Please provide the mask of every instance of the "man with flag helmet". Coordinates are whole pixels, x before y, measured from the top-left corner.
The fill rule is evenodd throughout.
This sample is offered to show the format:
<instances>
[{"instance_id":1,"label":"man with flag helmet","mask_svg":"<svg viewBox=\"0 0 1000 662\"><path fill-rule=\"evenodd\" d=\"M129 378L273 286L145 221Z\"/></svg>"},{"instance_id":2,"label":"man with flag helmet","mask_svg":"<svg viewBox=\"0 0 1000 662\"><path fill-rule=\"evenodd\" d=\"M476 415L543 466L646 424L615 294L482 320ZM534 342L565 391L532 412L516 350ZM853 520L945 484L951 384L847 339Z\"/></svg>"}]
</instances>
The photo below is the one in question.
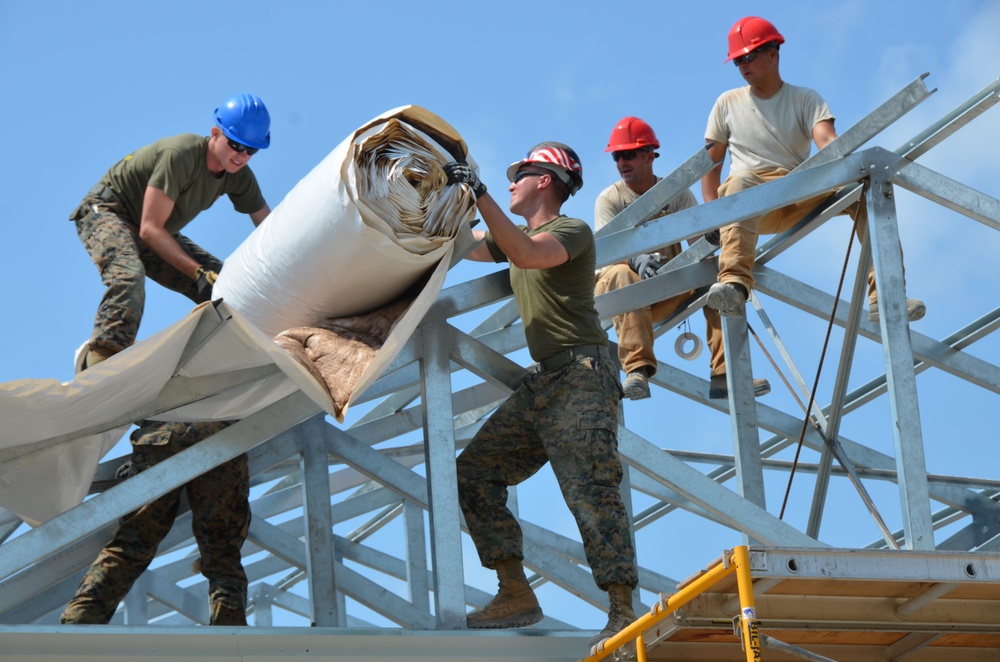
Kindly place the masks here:
<instances>
[{"instance_id":1,"label":"man with flag helmet","mask_svg":"<svg viewBox=\"0 0 1000 662\"><path fill-rule=\"evenodd\" d=\"M727 61L734 63L747 85L724 93L716 100L709 117L705 134L709 154L718 165L702 178L703 199L706 203L784 176L808 158L813 142L820 150L835 139L834 116L824 100L815 90L785 83L779 72L779 48L786 40L771 22L759 17L749 16L738 20L729 32ZM776 234L792 228L829 195L825 194L720 229L719 281L708 290L707 305L726 315L740 315L754 283L753 270L759 233ZM844 210L853 218L858 236L863 242L867 234L867 208L863 200ZM873 322L879 319L878 299L873 269L868 276L869 317ZM922 318L926 310L924 303L917 299L906 299L908 318L912 321ZM729 176L721 183L721 163L728 151L731 161Z\"/></svg>"},{"instance_id":2,"label":"man with flag helmet","mask_svg":"<svg viewBox=\"0 0 1000 662\"><path fill-rule=\"evenodd\" d=\"M654 151L661 146L650 124L637 117L630 116L622 119L613 128L605 151L611 153L620 176L619 180L601 192L596 201L594 215L595 229L599 230L656 184L660 178L653 173L653 161L660 155ZM634 400L651 397L648 379L657 371L657 361L654 350L653 324L665 320L692 296L693 291L683 293L645 307L615 316L613 320L618 342L618 355L626 377L623 387L625 397ZM621 263L610 265L598 272L594 293L598 296L655 276L658 269L682 251L680 242L660 248L656 253L636 255ZM706 334L710 351L710 398L728 398L725 359L719 312L705 307ZM668 202L658 213L661 217L696 206L698 202L690 190L684 190ZM766 380L758 379L754 381L755 394L759 396L769 392L770 386Z\"/></svg>"},{"instance_id":3,"label":"man with flag helmet","mask_svg":"<svg viewBox=\"0 0 1000 662\"><path fill-rule=\"evenodd\" d=\"M510 281L521 315L529 352L536 362L507 401L494 412L456 460L460 503L483 566L496 570L500 589L490 604L466 617L469 628L511 628L535 624L543 613L523 571L522 530L506 504L507 488L521 483L550 461L567 503L578 524L595 583L609 594L609 622L597 641L633 622L632 592L638 581L630 524L619 491L623 471L617 452L618 405L622 396L617 369L609 353L607 339L594 305L593 276L596 264L595 236L586 222L562 214L561 205L583 185L583 167L575 151L563 143L543 141L507 169L510 213L522 217L526 225L516 226L493 199L472 168L459 162L445 167L449 183L466 185L473 191L487 231L473 231L480 243L467 257L476 261L509 262Z\"/></svg>"}]
</instances>

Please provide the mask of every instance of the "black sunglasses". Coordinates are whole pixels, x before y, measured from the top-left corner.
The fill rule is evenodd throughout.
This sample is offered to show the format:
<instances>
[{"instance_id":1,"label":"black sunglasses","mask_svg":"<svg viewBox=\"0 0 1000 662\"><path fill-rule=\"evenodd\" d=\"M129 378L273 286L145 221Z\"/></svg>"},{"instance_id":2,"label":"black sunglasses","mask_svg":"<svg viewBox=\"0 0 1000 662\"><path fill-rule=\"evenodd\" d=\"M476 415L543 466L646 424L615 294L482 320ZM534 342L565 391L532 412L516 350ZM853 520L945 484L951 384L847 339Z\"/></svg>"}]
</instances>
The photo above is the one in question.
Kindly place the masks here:
<instances>
[{"instance_id":1,"label":"black sunglasses","mask_svg":"<svg viewBox=\"0 0 1000 662\"><path fill-rule=\"evenodd\" d=\"M768 48L761 48L742 56L733 59L734 64L737 68L742 64L749 64L760 55L772 49Z\"/></svg>"},{"instance_id":2,"label":"black sunglasses","mask_svg":"<svg viewBox=\"0 0 1000 662\"><path fill-rule=\"evenodd\" d=\"M624 160L629 161L635 159L638 153L652 151L648 148L642 148L638 149L632 149L612 152L612 158L616 163L620 160Z\"/></svg>"},{"instance_id":3,"label":"black sunglasses","mask_svg":"<svg viewBox=\"0 0 1000 662\"><path fill-rule=\"evenodd\" d=\"M231 139L227 139L228 144L231 149L238 153L246 152L247 154L251 156L258 152L259 148L250 147L237 142Z\"/></svg>"},{"instance_id":4,"label":"black sunglasses","mask_svg":"<svg viewBox=\"0 0 1000 662\"><path fill-rule=\"evenodd\" d=\"M512 182L517 183L524 178L530 176L542 176L546 173L535 172L531 171L518 171L514 176Z\"/></svg>"}]
</instances>

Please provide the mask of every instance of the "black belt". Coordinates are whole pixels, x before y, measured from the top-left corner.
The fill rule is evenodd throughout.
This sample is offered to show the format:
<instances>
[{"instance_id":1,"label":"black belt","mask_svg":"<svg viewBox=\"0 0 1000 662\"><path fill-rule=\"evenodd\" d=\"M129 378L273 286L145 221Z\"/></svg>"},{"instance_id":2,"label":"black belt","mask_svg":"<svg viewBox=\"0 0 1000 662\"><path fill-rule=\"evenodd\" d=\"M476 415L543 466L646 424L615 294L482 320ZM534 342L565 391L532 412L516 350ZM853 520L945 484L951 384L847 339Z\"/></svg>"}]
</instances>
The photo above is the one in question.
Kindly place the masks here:
<instances>
[{"instance_id":1,"label":"black belt","mask_svg":"<svg viewBox=\"0 0 1000 662\"><path fill-rule=\"evenodd\" d=\"M589 358L605 358L610 360L610 354L607 346L603 345L584 345L561 351L536 363L534 367L536 372L541 373L560 369L568 365L578 358L588 357Z\"/></svg>"},{"instance_id":2,"label":"black belt","mask_svg":"<svg viewBox=\"0 0 1000 662\"><path fill-rule=\"evenodd\" d=\"M98 197L102 200L108 202L118 202L119 199L116 193L111 189L101 184L97 184L88 191L88 195L92 195Z\"/></svg>"}]
</instances>

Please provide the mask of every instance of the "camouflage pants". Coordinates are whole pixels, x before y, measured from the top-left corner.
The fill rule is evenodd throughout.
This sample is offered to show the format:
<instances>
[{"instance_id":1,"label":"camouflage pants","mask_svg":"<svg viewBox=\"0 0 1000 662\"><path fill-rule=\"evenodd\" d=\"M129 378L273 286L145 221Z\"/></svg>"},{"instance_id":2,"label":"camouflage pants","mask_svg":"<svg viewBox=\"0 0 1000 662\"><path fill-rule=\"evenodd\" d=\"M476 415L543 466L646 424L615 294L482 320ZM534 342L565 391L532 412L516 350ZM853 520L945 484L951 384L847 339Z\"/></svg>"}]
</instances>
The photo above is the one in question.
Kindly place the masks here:
<instances>
[{"instance_id":1,"label":"camouflage pants","mask_svg":"<svg viewBox=\"0 0 1000 662\"><path fill-rule=\"evenodd\" d=\"M246 538L250 521L248 459L243 455L215 468L122 518L119 530L94 561L60 619L61 623L108 623L119 604L154 557L158 546L171 529L179 508L181 493L186 492L192 515L192 529L201 555L200 571L208 580L211 625L246 625L247 580L241 561L241 547ZM166 423L146 421L132 435L133 452L129 476L134 475L165 460L197 442L227 427L230 423Z\"/></svg>"},{"instance_id":2,"label":"camouflage pants","mask_svg":"<svg viewBox=\"0 0 1000 662\"><path fill-rule=\"evenodd\" d=\"M609 359L580 358L564 367L553 371L527 374L516 391L487 421L457 460L459 500L483 566L492 568L500 560L512 557L523 559L522 531L506 504L509 487L523 482L550 461L566 502L576 520L596 584L603 589L612 584L637 585L634 548L628 519L619 491L623 471L617 452L617 405L622 395L616 369Z\"/></svg>"},{"instance_id":3,"label":"camouflage pants","mask_svg":"<svg viewBox=\"0 0 1000 662\"><path fill-rule=\"evenodd\" d=\"M149 277L161 285L185 296L198 304L209 298L198 293L195 281L170 265L139 239L138 226L130 221L119 204L89 194L73 216L79 237L99 272L106 289L95 317L90 346L120 352L134 343L143 313L145 300L145 276ZM222 262L180 234L174 234L174 238L185 252L209 270L219 272L222 267Z\"/></svg>"}]
</instances>

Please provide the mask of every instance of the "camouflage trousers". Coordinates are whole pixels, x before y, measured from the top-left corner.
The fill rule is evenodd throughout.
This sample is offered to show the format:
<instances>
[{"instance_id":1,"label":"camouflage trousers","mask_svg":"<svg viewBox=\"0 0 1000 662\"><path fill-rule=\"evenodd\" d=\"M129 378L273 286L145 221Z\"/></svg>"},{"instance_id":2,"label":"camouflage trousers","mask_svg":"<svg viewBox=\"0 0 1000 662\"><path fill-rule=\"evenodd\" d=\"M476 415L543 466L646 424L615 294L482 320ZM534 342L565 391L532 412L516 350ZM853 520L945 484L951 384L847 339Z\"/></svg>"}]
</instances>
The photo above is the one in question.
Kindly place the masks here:
<instances>
[{"instance_id":1,"label":"camouflage trousers","mask_svg":"<svg viewBox=\"0 0 1000 662\"><path fill-rule=\"evenodd\" d=\"M192 515L192 530L200 552L200 571L208 581L211 625L246 625L247 579L241 561L241 547L246 538L250 521L249 492L249 476L247 458L243 455L215 468L122 518L117 534L102 550L85 575L75 595L60 618L61 623L108 623L119 604L154 557L158 546L171 529L178 511L182 492L186 492ZM147 469L227 427L231 423L168 423L145 421L132 435L133 452L129 477Z\"/></svg>"},{"instance_id":2,"label":"camouflage trousers","mask_svg":"<svg viewBox=\"0 0 1000 662\"><path fill-rule=\"evenodd\" d=\"M611 584L637 585L635 553L628 517L618 490L623 474L617 451L617 406L622 396L617 370L610 359L579 358L560 369L527 375L512 396L492 415L457 459L458 490L461 508L483 565L492 569L503 558L523 558L522 530L507 506L508 487L519 484L550 462L565 500L577 522L587 559L597 585L604 590Z\"/></svg>"},{"instance_id":3,"label":"camouflage trousers","mask_svg":"<svg viewBox=\"0 0 1000 662\"><path fill-rule=\"evenodd\" d=\"M106 289L95 316L90 346L104 348L116 353L132 345L136 339L144 309L145 297L145 280L147 276L168 289L180 293L196 303L208 300L208 296L199 294L194 280L174 268L140 240L138 225L131 222L119 204L89 193L71 218L75 221L78 235L99 272ZM182 249L206 269L218 272L222 267L221 261L195 244L180 233L172 235Z\"/></svg>"}]
</instances>

